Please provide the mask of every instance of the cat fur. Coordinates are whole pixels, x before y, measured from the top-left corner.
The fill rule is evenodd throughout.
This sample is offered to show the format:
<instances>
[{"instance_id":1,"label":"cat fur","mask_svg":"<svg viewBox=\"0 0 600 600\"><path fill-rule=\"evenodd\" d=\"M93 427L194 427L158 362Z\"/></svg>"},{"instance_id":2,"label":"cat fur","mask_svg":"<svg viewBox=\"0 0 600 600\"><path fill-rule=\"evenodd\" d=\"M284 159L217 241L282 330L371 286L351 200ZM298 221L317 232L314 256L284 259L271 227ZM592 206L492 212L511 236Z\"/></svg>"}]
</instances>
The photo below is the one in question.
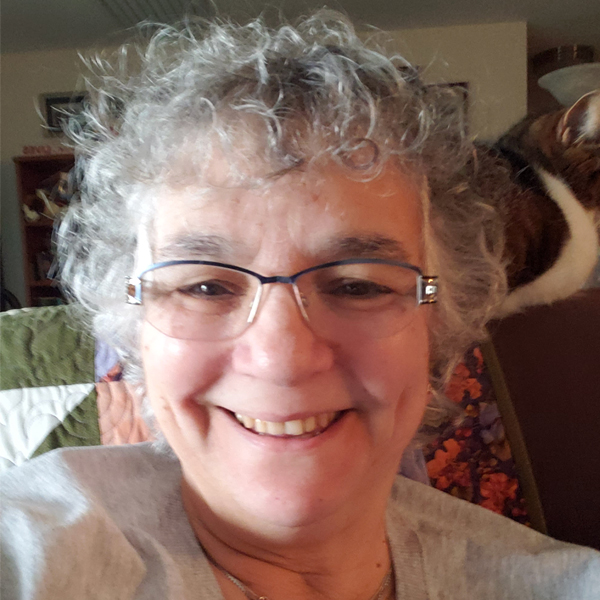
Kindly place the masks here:
<instances>
[{"instance_id":1,"label":"cat fur","mask_svg":"<svg viewBox=\"0 0 600 600\"><path fill-rule=\"evenodd\" d=\"M499 140L492 150L510 169L513 181L513 192L504 197L500 211L504 220L506 269L508 284L508 294L498 313L499 318L520 311L528 306L547 304L568 297L583 287L593 271L598 259L600 246L600 90L584 95L572 108L560 110L534 119L525 119Z\"/></svg>"}]
</instances>

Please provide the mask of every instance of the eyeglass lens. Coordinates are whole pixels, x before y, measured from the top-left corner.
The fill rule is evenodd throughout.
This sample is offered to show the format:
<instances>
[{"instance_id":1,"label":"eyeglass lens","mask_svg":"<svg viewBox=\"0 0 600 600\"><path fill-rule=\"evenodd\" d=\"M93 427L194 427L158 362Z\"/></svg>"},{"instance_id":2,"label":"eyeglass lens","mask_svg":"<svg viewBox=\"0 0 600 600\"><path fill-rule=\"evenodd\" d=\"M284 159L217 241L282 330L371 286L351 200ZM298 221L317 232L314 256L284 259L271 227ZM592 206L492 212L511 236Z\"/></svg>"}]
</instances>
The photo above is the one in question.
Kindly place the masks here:
<instances>
[{"instance_id":1,"label":"eyeglass lens","mask_svg":"<svg viewBox=\"0 0 600 600\"><path fill-rule=\"evenodd\" d=\"M408 323L417 305L417 276L414 271L397 265L356 263L332 266L307 272L296 279L294 294L301 310L316 334L329 339L342 339L351 336L384 337L396 333ZM266 293L259 279L253 275L214 265L181 264L162 267L149 272L142 278L143 300L146 320L163 333L174 338L200 340L221 340L239 336L250 324L252 317L259 318L261 309L255 306ZM265 284L265 289L274 284Z\"/></svg>"}]
</instances>

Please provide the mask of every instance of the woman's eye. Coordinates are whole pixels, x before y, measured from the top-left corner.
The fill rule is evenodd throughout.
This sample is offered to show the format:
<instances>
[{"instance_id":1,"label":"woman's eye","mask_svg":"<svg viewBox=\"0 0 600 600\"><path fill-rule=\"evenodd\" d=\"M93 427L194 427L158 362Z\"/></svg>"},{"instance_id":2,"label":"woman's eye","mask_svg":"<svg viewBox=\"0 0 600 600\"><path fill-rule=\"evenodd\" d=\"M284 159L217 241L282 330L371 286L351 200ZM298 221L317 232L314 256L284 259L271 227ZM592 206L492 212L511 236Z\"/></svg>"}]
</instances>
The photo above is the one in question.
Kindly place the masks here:
<instances>
[{"instance_id":1,"label":"woman's eye","mask_svg":"<svg viewBox=\"0 0 600 600\"><path fill-rule=\"evenodd\" d=\"M202 298L209 298L228 297L237 295L239 292L232 285L214 281L206 281L184 286L177 288L178 293L193 297Z\"/></svg>"},{"instance_id":2,"label":"woman's eye","mask_svg":"<svg viewBox=\"0 0 600 600\"><path fill-rule=\"evenodd\" d=\"M357 280L338 283L330 287L328 293L334 296L347 298L366 299L377 298L394 292L389 288L373 282L364 280Z\"/></svg>"}]
</instances>

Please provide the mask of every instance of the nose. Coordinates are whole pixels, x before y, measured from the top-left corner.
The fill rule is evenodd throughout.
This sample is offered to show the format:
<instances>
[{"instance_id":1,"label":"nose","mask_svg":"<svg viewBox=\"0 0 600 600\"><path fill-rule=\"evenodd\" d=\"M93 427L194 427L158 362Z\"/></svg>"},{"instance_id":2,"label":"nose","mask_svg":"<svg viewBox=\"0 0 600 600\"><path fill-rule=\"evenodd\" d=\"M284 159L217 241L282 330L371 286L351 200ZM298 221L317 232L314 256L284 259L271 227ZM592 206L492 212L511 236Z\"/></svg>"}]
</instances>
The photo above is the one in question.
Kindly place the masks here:
<instances>
[{"instance_id":1,"label":"nose","mask_svg":"<svg viewBox=\"0 0 600 600\"><path fill-rule=\"evenodd\" d=\"M236 371L255 378L265 379L282 386L291 386L331 368L334 362L334 354L332 346L313 332L303 316L295 298L292 285L266 285L263 290L261 304L252 324L235 342L232 360Z\"/></svg>"}]
</instances>

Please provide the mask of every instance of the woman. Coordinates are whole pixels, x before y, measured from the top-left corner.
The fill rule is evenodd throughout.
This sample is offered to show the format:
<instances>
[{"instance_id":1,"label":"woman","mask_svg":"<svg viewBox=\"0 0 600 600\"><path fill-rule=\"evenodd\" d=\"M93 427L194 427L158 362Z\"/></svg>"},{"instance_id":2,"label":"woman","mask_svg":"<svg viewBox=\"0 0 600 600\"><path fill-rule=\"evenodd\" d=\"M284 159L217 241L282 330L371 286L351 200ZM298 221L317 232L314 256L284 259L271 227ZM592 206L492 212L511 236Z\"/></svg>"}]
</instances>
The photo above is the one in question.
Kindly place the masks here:
<instances>
[{"instance_id":1,"label":"woman","mask_svg":"<svg viewBox=\"0 0 600 600\"><path fill-rule=\"evenodd\" d=\"M408 64L366 49L341 16L321 12L294 28L267 29L259 20L244 27L218 25L158 30L141 58L141 69L134 75L108 66L89 112L90 129L79 133L81 200L71 210L60 232L64 280L92 318L96 334L118 348L128 375L146 397L161 444L59 451L7 474L5 582L9 598L218 598L235 599L542 598L597 598L599 554L551 540L493 514L396 475L399 462L429 410L443 410L439 392L456 356L478 337L504 290L499 229L493 211L470 190L466 165L471 149L445 99L422 88Z\"/></svg>"}]
</instances>

